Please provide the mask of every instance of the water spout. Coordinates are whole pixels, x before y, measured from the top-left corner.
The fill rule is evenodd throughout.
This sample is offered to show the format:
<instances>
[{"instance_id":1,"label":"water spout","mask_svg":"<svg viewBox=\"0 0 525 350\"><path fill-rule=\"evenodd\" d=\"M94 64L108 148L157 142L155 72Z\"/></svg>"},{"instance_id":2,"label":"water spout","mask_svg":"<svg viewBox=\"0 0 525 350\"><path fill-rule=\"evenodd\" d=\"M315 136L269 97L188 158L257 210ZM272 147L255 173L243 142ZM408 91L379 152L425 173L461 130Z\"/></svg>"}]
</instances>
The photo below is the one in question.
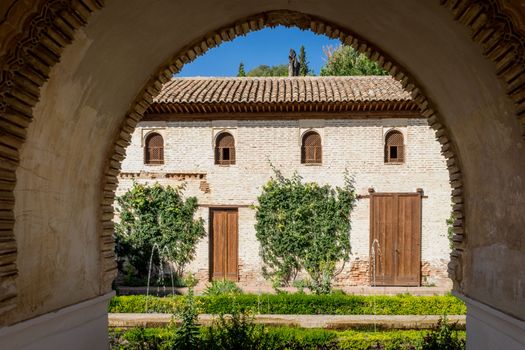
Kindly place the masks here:
<instances>
[{"instance_id":1,"label":"water spout","mask_svg":"<svg viewBox=\"0 0 525 350\"><path fill-rule=\"evenodd\" d=\"M377 262L381 263L381 253L380 244L378 240L374 239L371 245L370 256L371 269L370 269L372 276L372 282L371 280L372 287L376 287L377 266ZM372 301L373 300L374 327L374 332L376 332L376 294L374 290Z\"/></svg>"},{"instance_id":2,"label":"water spout","mask_svg":"<svg viewBox=\"0 0 525 350\"><path fill-rule=\"evenodd\" d=\"M156 247L158 253L160 264L159 262L160 274L161 278L165 277L164 276L163 256L162 253L168 253L165 255L170 256L170 252L168 246L163 246L162 249L155 243L152 248L149 262L148 277L147 281L146 302L146 313L148 313L149 295L150 284L152 267L153 267L153 258ZM167 264L170 266L170 271L172 290L172 294L175 294L173 272L173 268L171 264ZM163 282L163 294L165 294L166 288L165 284ZM157 295L159 292L159 286L157 286Z\"/></svg>"}]
</instances>

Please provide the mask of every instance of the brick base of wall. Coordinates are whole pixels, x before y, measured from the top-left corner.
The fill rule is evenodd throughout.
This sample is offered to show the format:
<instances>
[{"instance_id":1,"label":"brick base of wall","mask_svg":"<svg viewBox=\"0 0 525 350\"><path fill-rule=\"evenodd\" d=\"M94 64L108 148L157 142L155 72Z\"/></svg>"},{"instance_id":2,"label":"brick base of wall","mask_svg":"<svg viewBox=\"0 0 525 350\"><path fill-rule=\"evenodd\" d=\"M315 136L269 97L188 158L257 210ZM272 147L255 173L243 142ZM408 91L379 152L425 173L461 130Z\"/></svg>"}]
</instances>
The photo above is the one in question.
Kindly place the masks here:
<instances>
[{"instance_id":1,"label":"brick base of wall","mask_svg":"<svg viewBox=\"0 0 525 350\"><path fill-rule=\"evenodd\" d=\"M441 286L452 287L452 282L448 276L447 267L448 262L443 259L442 260L431 262L423 262L421 270L422 286Z\"/></svg>"},{"instance_id":2,"label":"brick base of wall","mask_svg":"<svg viewBox=\"0 0 525 350\"><path fill-rule=\"evenodd\" d=\"M368 259L357 258L354 260L346 263L342 271L334 278L333 285L334 288L339 288L361 286L371 286L372 284L369 275L370 267L370 263ZM421 276L421 286L433 286L447 288L451 287L451 282L447 274L447 263L445 260L431 261L422 261ZM239 267L239 277L238 284L240 287L251 291L256 290L268 290L272 289L272 285L270 281L264 279L260 270L245 268L241 265ZM208 269L200 269L194 273L199 281L199 287L202 288L209 282L209 273ZM297 279L307 278L307 275L302 274Z\"/></svg>"},{"instance_id":3,"label":"brick base of wall","mask_svg":"<svg viewBox=\"0 0 525 350\"><path fill-rule=\"evenodd\" d=\"M358 258L353 261L348 262L343 270L335 277L334 282L334 287L355 286L364 286L369 285L369 274L370 264L368 260Z\"/></svg>"}]
</instances>

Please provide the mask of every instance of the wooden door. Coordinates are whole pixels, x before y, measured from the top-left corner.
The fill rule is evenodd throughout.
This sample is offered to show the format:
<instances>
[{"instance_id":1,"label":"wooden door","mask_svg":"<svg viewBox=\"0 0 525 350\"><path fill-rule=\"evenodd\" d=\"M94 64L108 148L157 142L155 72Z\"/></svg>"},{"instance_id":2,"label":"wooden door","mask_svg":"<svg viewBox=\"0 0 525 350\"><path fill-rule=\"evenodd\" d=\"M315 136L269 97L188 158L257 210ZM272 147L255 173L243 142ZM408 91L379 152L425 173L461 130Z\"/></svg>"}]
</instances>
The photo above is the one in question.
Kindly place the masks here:
<instances>
[{"instance_id":1,"label":"wooden door","mask_svg":"<svg viewBox=\"0 0 525 350\"><path fill-rule=\"evenodd\" d=\"M377 285L417 286L420 285L421 250L420 246L421 238L421 195L417 193L375 193L370 196L371 215L370 230L370 247L371 269L370 273L371 283Z\"/></svg>"},{"instance_id":2,"label":"wooden door","mask_svg":"<svg viewBox=\"0 0 525 350\"><path fill-rule=\"evenodd\" d=\"M211 280L224 279L238 281L238 209L210 209L210 243Z\"/></svg>"}]
</instances>

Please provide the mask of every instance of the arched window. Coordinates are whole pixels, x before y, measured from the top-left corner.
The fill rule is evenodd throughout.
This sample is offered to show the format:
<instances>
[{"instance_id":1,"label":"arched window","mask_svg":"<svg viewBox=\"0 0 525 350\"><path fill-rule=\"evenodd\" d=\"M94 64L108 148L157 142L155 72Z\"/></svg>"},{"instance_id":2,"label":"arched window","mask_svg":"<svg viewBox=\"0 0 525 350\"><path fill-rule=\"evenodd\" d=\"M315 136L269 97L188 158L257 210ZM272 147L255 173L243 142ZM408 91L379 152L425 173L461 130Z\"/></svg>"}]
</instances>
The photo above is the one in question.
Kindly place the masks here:
<instances>
[{"instance_id":1,"label":"arched window","mask_svg":"<svg viewBox=\"0 0 525 350\"><path fill-rule=\"evenodd\" d=\"M318 133L313 131L309 131L303 135L302 141L301 154L301 163L306 164L322 164L322 151L321 138Z\"/></svg>"},{"instance_id":2,"label":"arched window","mask_svg":"<svg viewBox=\"0 0 525 350\"><path fill-rule=\"evenodd\" d=\"M384 155L385 163L400 163L404 162L404 145L403 134L398 131L394 130L389 132L388 132L385 138L385 146Z\"/></svg>"},{"instance_id":3,"label":"arched window","mask_svg":"<svg viewBox=\"0 0 525 350\"><path fill-rule=\"evenodd\" d=\"M145 141L145 164L164 164L163 140L162 136L157 133L152 133L148 135Z\"/></svg>"},{"instance_id":4,"label":"arched window","mask_svg":"<svg viewBox=\"0 0 525 350\"><path fill-rule=\"evenodd\" d=\"M234 137L230 134L225 132L218 135L216 139L215 150L215 164L224 165L228 165L235 164L235 144Z\"/></svg>"}]
</instances>

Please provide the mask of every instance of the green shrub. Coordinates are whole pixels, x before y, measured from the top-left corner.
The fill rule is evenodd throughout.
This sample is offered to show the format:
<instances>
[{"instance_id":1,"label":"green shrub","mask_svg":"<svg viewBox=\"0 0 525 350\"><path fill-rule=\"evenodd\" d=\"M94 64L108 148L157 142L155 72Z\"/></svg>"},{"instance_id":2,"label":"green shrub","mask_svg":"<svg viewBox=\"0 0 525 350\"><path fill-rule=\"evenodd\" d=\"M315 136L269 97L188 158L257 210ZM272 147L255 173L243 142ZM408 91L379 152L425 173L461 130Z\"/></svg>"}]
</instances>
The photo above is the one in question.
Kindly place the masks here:
<instances>
[{"instance_id":1,"label":"green shrub","mask_svg":"<svg viewBox=\"0 0 525 350\"><path fill-rule=\"evenodd\" d=\"M172 333L170 329L166 328L134 328L129 330L117 329L109 329L109 341L110 349L115 350L170 350L172 341Z\"/></svg>"},{"instance_id":2,"label":"green shrub","mask_svg":"<svg viewBox=\"0 0 525 350\"><path fill-rule=\"evenodd\" d=\"M466 343L464 335L457 330L457 325L448 323L446 317L441 319L433 330L424 336L421 348L421 350L462 350L466 348Z\"/></svg>"},{"instance_id":3,"label":"green shrub","mask_svg":"<svg viewBox=\"0 0 525 350\"><path fill-rule=\"evenodd\" d=\"M266 350L275 349L277 338L268 335L265 327L261 325L257 325L253 323L253 318L246 313L242 313L234 311L229 318L221 314L212 327L207 328L207 332L204 332L202 339L203 348L207 349L216 350L242 349L251 350Z\"/></svg>"},{"instance_id":4,"label":"green shrub","mask_svg":"<svg viewBox=\"0 0 525 350\"><path fill-rule=\"evenodd\" d=\"M199 344L192 349L203 349L222 350L226 349L289 350L367 350L375 349L388 350L465 349L445 347L423 348L424 336L430 334L426 331L407 330L397 331L382 331L378 332L353 330L345 331L335 331L319 329L305 329L286 327L267 327L252 324L247 317L237 313L237 319L233 321L223 320L211 327L200 327ZM148 329L114 330L110 331L110 348L114 350L136 350L140 349L155 350L163 350L172 349L173 343L173 332L168 328L152 328ZM456 337L464 342L466 332L458 331Z\"/></svg>"},{"instance_id":5,"label":"green shrub","mask_svg":"<svg viewBox=\"0 0 525 350\"><path fill-rule=\"evenodd\" d=\"M156 276L156 278L151 278L149 285L151 287L162 287L171 288L173 283L173 287L178 288L187 287L182 277L174 273L173 278L173 282L170 275L160 276ZM121 285L128 287L140 287L147 286L147 276L140 277L136 275L132 272L124 274L124 279ZM115 288L116 289L120 288L117 285Z\"/></svg>"},{"instance_id":6,"label":"green shrub","mask_svg":"<svg viewBox=\"0 0 525 350\"><path fill-rule=\"evenodd\" d=\"M348 315L374 314L374 301L376 314L389 315L421 315L466 314L466 306L462 301L452 295L442 296L411 296L407 295L391 296L364 296L337 294L327 295L309 295L297 293L295 294L265 294L261 295L247 294L235 295L201 296L195 297L203 313L218 314L231 314L235 309L241 312L248 311L263 314L325 314ZM148 309L155 312L172 313L182 304L183 296L156 297L136 296L119 296L111 299L108 312L135 313L145 312L146 300L148 300Z\"/></svg>"},{"instance_id":7,"label":"green shrub","mask_svg":"<svg viewBox=\"0 0 525 350\"><path fill-rule=\"evenodd\" d=\"M290 327L268 327L267 331L270 337L274 339L275 349L280 349L307 350L314 349L333 350L340 349L337 332L320 329L306 329Z\"/></svg>"},{"instance_id":8,"label":"green shrub","mask_svg":"<svg viewBox=\"0 0 525 350\"><path fill-rule=\"evenodd\" d=\"M146 312L146 304L148 304L148 310L161 313L175 313L181 306L183 302L183 298L179 296L158 297L141 295L133 295L129 296L122 296L114 297L110 300L108 312L121 313L142 313Z\"/></svg>"},{"instance_id":9,"label":"green shrub","mask_svg":"<svg viewBox=\"0 0 525 350\"><path fill-rule=\"evenodd\" d=\"M350 330L339 333L339 344L342 349L370 349L393 350L413 350L419 344L424 333L423 331L413 330L395 331L397 330L376 332L368 331L360 331Z\"/></svg>"},{"instance_id":10,"label":"green shrub","mask_svg":"<svg viewBox=\"0 0 525 350\"><path fill-rule=\"evenodd\" d=\"M157 266L161 265L161 261L170 261L175 267L175 274L181 276L185 267L194 257L197 242L205 236L204 222L202 218L194 219L194 215L197 209L197 199L193 197L183 198L184 187L164 187L158 184L150 186L134 183L132 188L121 196L117 197L119 218L115 225L116 243L115 248L119 270L127 275L132 274L138 277L147 277L149 267L150 257L155 246L160 251L153 255ZM125 263L131 264L132 269L126 271Z\"/></svg>"},{"instance_id":11,"label":"green shrub","mask_svg":"<svg viewBox=\"0 0 525 350\"><path fill-rule=\"evenodd\" d=\"M242 294L242 290L232 281L226 280L216 280L208 284L206 289L203 294L208 296L231 295L235 295Z\"/></svg>"}]
</instances>

